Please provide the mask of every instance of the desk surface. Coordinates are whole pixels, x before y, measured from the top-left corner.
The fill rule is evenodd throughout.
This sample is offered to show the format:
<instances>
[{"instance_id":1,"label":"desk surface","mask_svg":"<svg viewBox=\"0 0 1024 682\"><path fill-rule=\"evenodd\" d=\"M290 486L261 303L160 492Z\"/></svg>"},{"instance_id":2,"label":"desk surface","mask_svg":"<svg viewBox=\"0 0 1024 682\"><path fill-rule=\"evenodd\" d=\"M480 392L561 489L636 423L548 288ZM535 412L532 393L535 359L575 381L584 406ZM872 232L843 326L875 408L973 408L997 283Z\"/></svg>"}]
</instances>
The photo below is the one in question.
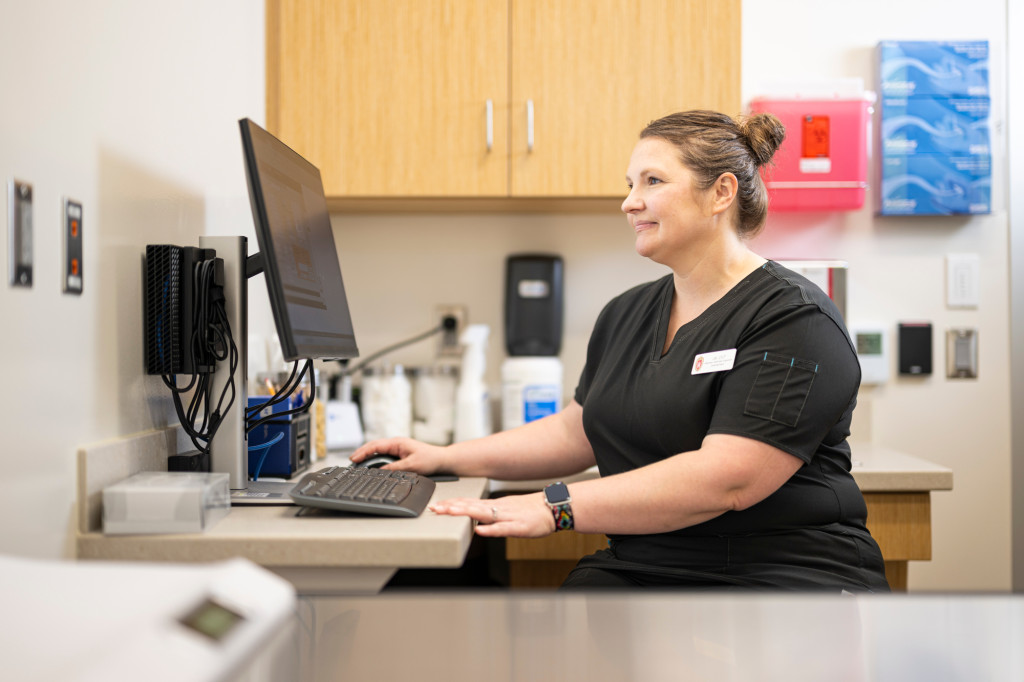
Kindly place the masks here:
<instances>
[{"instance_id":1,"label":"desk surface","mask_svg":"<svg viewBox=\"0 0 1024 682\"><path fill-rule=\"evenodd\" d=\"M935 490L951 490L953 486L953 473L951 469L908 454L870 443L852 442L853 467L851 472L862 492L925 492ZM550 481L542 480L522 481L490 481L490 492L518 492L539 490ZM592 467L583 473L564 479L567 483L598 477L597 467Z\"/></svg>"},{"instance_id":2,"label":"desk surface","mask_svg":"<svg viewBox=\"0 0 1024 682\"><path fill-rule=\"evenodd\" d=\"M303 594L347 594L379 591L398 568L425 567L455 568L462 565L472 537L472 523L468 518L441 516L428 512L414 519L335 514L297 517L299 506L237 506L224 518L203 533L115 536L101 533L100 510L102 488L141 470L156 470L167 451L167 432L155 432L140 437L141 443L105 443L79 451L79 525L77 543L77 558L125 561L208 562L242 556L287 578ZM431 501L457 497L483 497L486 493L486 478L463 478L457 481L438 483Z\"/></svg>"},{"instance_id":3,"label":"desk surface","mask_svg":"<svg viewBox=\"0 0 1024 682\"><path fill-rule=\"evenodd\" d=\"M427 512L414 519L381 517L336 513L297 517L300 506L234 506L227 516L203 533L109 536L97 531L80 534L78 541L79 557L124 560L181 561L215 561L241 556L264 566L338 568L360 566L456 567L461 565L471 537L471 522L465 517L442 516ZM431 501L457 497L481 497L485 489L486 479L465 478L458 481L438 483Z\"/></svg>"}]
</instances>

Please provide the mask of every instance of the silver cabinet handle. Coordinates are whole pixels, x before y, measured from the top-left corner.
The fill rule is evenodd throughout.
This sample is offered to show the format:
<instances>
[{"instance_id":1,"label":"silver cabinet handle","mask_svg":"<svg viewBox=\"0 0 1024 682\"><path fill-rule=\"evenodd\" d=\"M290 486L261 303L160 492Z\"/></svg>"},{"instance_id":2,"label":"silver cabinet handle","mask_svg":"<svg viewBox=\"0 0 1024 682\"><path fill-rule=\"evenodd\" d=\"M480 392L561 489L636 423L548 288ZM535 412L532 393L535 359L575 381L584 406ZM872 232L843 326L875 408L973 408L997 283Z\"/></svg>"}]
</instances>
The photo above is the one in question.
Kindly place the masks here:
<instances>
[{"instance_id":1,"label":"silver cabinet handle","mask_svg":"<svg viewBox=\"0 0 1024 682\"><path fill-rule=\"evenodd\" d=\"M534 147L534 105L532 100L527 100L527 142L528 152L532 152Z\"/></svg>"},{"instance_id":2,"label":"silver cabinet handle","mask_svg":"<svg viewBox=\"0 0 1024 682\"><path fill-rule=\"evenodd\" d=\"M493 101L489 98L486 102L486 148L487 152L491 152L493 147Z\"/></svg>"}]
</instances>

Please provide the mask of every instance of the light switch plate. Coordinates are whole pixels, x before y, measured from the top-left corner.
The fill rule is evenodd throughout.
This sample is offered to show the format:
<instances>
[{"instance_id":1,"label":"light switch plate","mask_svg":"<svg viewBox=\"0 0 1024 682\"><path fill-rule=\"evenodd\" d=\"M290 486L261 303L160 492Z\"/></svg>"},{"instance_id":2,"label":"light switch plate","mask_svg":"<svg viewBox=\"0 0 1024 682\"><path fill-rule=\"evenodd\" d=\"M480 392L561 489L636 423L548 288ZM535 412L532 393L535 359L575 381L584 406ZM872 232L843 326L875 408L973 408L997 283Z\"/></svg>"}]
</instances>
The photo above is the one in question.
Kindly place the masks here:
<instances>
[{"instance_id":1,"label":"light switch plate","mask_svg":"<svg viewBox=\"0 0 1024 682\"><path fill-rule=\"evenodd\" d=\"M33 221L32 204L33 193L31 184L12 179L9 183L9 282L11 286L31 287L33 276L33 242L32 225Z\"/></svg>"},{"instance_id":2,"label":"light switch plate","mask_svg":"<svg viewBox=\"0 0 1024 682\"><path fill-rule=\"evenodd\" d=\"M947 254L947 306L953 308L977 308L979 304L979 292L980 258L978 254Z\"/></svg>"},{"instance_id":3,"label":"light switch plate","mask_svg":"<svg viewBox=\"0 0 1024 682\"><path fill-rule=\"evenodd\" d=\"M63 244L63 292L70 294L81 294L83 290L83 264L82 203L66 198L63 202L64 239Z\"/></svg>"}]
</instances>

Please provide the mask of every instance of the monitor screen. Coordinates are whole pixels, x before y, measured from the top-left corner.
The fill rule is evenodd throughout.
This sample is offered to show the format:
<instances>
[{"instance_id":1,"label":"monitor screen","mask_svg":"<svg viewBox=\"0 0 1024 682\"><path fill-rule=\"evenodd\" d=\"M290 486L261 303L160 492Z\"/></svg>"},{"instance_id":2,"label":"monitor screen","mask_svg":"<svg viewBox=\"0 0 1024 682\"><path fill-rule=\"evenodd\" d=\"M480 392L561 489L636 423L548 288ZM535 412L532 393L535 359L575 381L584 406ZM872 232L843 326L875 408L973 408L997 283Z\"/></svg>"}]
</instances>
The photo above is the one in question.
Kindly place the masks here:
<instances>
[{"instance_id":1,"label":"monitor screen","mask_svg":"<svg viewBox=\"0 0 1024 682\"><path fill-rule=\"evenodd\" d=\"M302 358L342 359L357 357L358 352L319 170L271 134L248 119L240 121L251 205L272 310L285 361L293 361Z\"/></svg>"}]
</instances>

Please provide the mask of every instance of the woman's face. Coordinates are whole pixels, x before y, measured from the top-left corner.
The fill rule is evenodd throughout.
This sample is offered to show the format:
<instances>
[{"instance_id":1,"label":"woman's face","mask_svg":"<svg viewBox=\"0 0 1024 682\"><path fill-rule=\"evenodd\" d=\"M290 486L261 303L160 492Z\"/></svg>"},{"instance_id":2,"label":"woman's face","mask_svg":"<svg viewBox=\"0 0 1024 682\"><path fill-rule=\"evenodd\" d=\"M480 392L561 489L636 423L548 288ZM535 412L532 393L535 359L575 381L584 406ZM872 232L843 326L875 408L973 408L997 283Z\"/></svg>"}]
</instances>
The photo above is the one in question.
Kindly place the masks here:
<instances>
[{"instance_id":1,"label":"woman's face","mask_svg":"<svg viewBox=\"0 0 1024 682\"><path fill-rule=\"evenodd\" d=\"M635 233L635 247L639 254L660 263L670 265L677 257L702 239L710 236L709 230L713 227L714 210L707 194L695 188L694 174L680 162L677 148L671 143L659 137L642 138L634 148L626 175L629 192L621 207Z\"/></svg>"}]
</instances>

